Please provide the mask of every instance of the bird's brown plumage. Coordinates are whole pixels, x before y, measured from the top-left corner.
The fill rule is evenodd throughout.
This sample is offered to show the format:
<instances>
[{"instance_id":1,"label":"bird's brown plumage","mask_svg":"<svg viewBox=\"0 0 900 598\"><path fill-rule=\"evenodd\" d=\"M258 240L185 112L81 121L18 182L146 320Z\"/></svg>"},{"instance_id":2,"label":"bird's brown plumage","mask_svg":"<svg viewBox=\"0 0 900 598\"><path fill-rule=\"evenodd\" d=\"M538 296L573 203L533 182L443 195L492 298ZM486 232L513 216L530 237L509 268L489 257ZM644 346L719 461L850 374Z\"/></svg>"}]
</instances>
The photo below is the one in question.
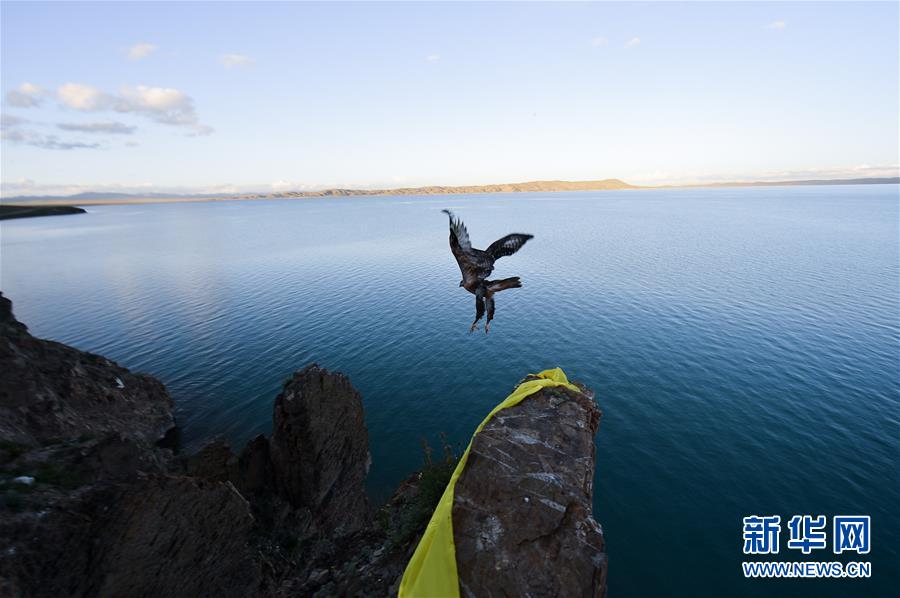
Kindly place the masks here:
<instances>
[{"instance_id":1,"label":"bird's brown plumage","mask_svg":"<svg viewBox=\"0 0 900 598\"><path fill-rule=\"evenodd\" d=\"M502 290L521 287L521 281L516 277L494 281L486 280L494 268L494 262L498 259L516 253L534 235L517 233L509 234L494 242L485 251L472 247L468 232L463 222L448 210L443 210L450 218L450 244L451 250L459 266L462 276L461 286L476 296L476 318L472 325L473 331L487 308L488 317L485 329L487 331L494 314L494 305L493 294Z\"/></svg>"}]
</instances>

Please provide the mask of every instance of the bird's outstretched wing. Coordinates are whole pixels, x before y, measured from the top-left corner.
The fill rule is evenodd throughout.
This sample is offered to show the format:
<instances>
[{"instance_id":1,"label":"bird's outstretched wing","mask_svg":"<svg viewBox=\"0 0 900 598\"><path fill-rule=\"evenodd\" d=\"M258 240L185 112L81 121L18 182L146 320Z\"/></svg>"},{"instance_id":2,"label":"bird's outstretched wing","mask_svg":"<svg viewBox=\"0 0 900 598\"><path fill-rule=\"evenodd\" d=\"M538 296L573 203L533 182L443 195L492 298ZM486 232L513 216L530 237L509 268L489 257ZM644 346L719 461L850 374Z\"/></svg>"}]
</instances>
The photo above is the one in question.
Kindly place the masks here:
<instances>
[{"instance_id":1,"label":"bird's outstretched wing","mask_svg":"<svg viewBox=\"0 0 900 598\"><path fill-rule=\"evenodd\" d=\"M515 233L503 237L490 245L485 251L494 259L514 254L529 240L533 238L533 235Z\"/></svg>"},{"instance_id":2,"label":"bird's outstretched wing","mask_svg":"<svg viewBox=\"0 0 900 598\"><path fill-rule=\"evenodd\" d=\"M453 213L445 209L441 212L448 214L450 221L450 240L451 248L455 255L458 250L468 251L472 249L471 244L467 230L463 222L456 217Z\"/></svg>"},{"instance_id":3,"label":"bird's outstretched wing","mask_svg":"<svg viewBox=\"0 0 900 598\"><path fill-rule=\"evenodd\" d=\"M465 225L453 214L448 210L442 210L450 217L450 244L451 250L459 266L464 281L468 284L472 284L487 277L493 269L493 260L483 252L472 248Z\"/></svg>"}]
</instances>

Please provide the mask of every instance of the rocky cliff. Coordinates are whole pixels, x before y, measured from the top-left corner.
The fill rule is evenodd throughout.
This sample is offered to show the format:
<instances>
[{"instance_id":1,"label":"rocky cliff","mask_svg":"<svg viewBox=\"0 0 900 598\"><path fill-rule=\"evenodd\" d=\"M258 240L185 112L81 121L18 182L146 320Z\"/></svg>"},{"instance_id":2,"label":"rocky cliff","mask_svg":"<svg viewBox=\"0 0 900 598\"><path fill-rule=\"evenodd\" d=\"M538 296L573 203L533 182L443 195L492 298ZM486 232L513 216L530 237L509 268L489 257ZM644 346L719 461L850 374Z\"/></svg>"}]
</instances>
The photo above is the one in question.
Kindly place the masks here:
<instances>
[{"instance_id":1,"label":"rocky cliff","mask_svg":"<svg viewBox=\"0 0 900 598\"><path fill-rule=\"evenodd\" d=\"M517 406L498 412L474 439L465 469L457 482L452 516L460 587L462 596L568 596L605 597L607 563L602 529L592 516L594 460L594 438L600 419L600 413L590 391L582 387L581 394L560 386L540 389Z\"/></svg>"},{"instance_id":2,"label":"rocky cliff","mask_svg":"<svg viewBox=\"0 0 900 598\"><path fill-rule=\"evenodd\" d=\"M13 316L10 300L0 293L0 365L3 373L0 377L0 440L28 445L45 443L52 439L116 432L145 443L154 443L175 426L172 414L173 403L162 384L153 377L132 373L103 357L80 351L59 343L34 338Z\"/></svg>"},{"instance_id":3,"label":"rocky cliff","mask_svg":"<svg viewBox=\"0 0 900 598\"><path fill-rule=\"evenodd\" d=\"M423 471L412 475L380 510L372 511L363 488L370 461L361 397L345 376L311 365L295 373L275 400L272 437L258 436L237 454L224 441L212 441L194 455L180 455L156 443L173 425L172 402L162 384L148 376L134 374L101 357L34 337L13 317L9 300L0 297L0 596L382 596L395 594L404 568L454 465L452 456L427 461ZM474 441L466 470L457 484L453 518L461 587L463 595L605 596L606 561L602 533L591 514L594 444L600 414L589 393L547 388L497 416Z\"/></svg>"}]
</instances>

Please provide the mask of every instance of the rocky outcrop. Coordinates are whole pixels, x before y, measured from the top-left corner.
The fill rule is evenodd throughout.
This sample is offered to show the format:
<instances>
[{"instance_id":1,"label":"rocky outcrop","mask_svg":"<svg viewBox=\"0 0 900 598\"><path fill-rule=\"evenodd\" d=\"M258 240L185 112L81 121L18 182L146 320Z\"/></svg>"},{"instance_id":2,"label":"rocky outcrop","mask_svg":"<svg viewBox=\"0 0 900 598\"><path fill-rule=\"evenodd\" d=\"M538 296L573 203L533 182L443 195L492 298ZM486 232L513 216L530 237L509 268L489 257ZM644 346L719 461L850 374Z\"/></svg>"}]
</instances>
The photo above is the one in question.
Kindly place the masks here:
<instances>
[{"instance_id":1,"label":"rocky outcrop","mask_svg":"<svg viewBox=\"0 0 900 598\"><path fill-rule=\"evenodd\" d=\"M96 595L96 588L103 582L100 555L111 546L106 533L123 498L144 476L164 474L168 466L166 451L154 449L121 435L109 434L103 438L58 442L23 452L7 452L0 460L0 556L0 595L21 596L71 596Z\"/></svg>"},{"instance_id":2,"label":"rocky outcrop","mask_svg":"<svg viewBox=\"0 0 900 598\"><path fill-rule=\"evenodd\" d=\"M84 352L56 342L38 339L29 334L26 326L13 318L11 302L0 294L0 427L0 440L32 446L56 440L88 435L99 436L108 433L122 434L141 442L153 443L163 438L174 425L172 401L163 385L157 379L141 374L135 374L100 356Z\"/></svg>"},{"instance_id":3,"label":"rocky outcrop","mask_svg":"<svg viewBox=\"0 0 900 598\"><path fill-rule=\"evenodd\" d=\"M368 448L368 437L360 394L343 374L334 373L313 364L293 374L274 401L272 437L259 436L250 441L241 453L236 455L223 440L214 440L184 461L187 475L230 482L246 496L282 501L316 529L346 535L362 529L371 523L372 515L365 490L365 481L371 460Z\"/></svg>"},{"instance_id":4,"label":"rocky outcrop","mask_svg":"<svg viewBox=\"0 0 900 598\"><path fill-rule=\"evenodd\" d=\"M515 406L498 412L476 437L471 447L466 467L457 482L454 495L453 527L461 594L465 596L548 596L605 597L607 563L602 529L592 516L594 461L594 436L598 428L600 413L588 389L579 394L564 387L543 388Z\"/></svg>"},{"instance_id":5,"label":"rocky outcrop","mask_svg":"<svg viewBox=\"0 0 900 598\"><path fill-rule=\"evenodd\" d=\"M218 439L191 456L179 456L153 442L172 426L171 401L159 381L131 373L103 358L34 337L12 315L10 303L0 295L0 500L0 596L391 596L456 463L448 446L442 459L427 457L423 470L407 479L385 505L372 514L364 489L370 458L361 398L346 376L312 365L292 375L275 401L272 436L257 436L238 454ZM588 390L545 389L495 416L474 441L466 468L456 486L453 520L461 591L466 596L605 596L606 561L602 533L591 514L594 434L601 416Z\"/></svg>"},{"instance_id":6,"label":"rocky outcrop","mask_svg":"<svg viewBox=\"0 0 900 598\"><path fill-rule=\"evenodd\" d=\"M323 526L331 528L341 527L348 531L359 529L367 523L370 517L364 485L371 460L361 398L346 376L328 372L314 364L297 373L287 382L275 401L270 451L273 474L279 491L294 507L309 509Z\"/></svg>"},{"instance_id":7,"label":"rocky outcrop","mask_svg":"<svg viewBox=\"0 0 900 598\"><path fill-rule=\"evenodd\" d=\"M97 535L100 551L94 559L96 585L87 593L103 596L232 596L236 598L256 595L259 591L262 575L258 551L253 540L255 522L249 502L229 483L188 477L154 476L135 485L116 501L114 510L105 520L103 528Z\"/></svg>"}]
</instances>

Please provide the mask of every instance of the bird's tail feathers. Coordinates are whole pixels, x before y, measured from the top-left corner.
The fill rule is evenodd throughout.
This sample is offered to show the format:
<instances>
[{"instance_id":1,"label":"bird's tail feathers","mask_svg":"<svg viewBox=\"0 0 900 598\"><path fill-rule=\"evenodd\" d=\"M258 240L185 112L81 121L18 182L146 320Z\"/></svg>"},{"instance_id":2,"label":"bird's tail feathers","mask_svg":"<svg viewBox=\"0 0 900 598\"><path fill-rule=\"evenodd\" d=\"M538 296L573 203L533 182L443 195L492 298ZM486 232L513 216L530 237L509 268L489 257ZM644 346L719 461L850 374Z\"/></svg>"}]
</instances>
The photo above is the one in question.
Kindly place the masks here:
<instances>
[{"instance_id":1,"label":"bird's tail feathers","mask_svg":"<svg viewBox=\"0 0 900 598\"><path fill-rule=\"evenodd\" d=\"M493 281L487 281L488 290L493 293L508 289L517 288L522 288L521 278L517 277L511 277L509 278Z\"/></svg>"}]
</instances>

